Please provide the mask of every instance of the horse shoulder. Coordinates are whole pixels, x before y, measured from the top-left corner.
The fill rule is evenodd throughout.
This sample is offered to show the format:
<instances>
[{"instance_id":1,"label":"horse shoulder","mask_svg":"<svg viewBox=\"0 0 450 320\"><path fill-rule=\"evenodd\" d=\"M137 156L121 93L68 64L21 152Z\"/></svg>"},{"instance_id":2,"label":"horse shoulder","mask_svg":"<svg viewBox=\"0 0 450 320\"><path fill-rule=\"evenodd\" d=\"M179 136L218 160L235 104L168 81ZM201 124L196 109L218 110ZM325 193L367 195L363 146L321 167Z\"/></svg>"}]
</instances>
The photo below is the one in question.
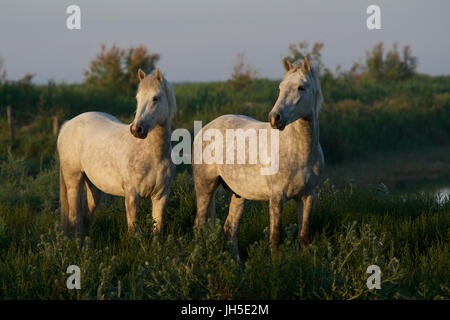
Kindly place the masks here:
<instances>
[{"instance_id":1,"label":"horse shoulder","mask_svg":"<svg viewBox=\"0 0 450 320\"><path fill-rule=\"evenodd\" d=\"M281 174L277 180L282 184L285 183L284 187L285 193L287 198L292 198L300 194L306 194L315 189L323 174L324 166L324 158L322 150L319 143L318 149L313 154L313 160L310 162L307 157L303 158L298 158L299 153L295 153L290 156L286 156L280 159L280 168Z\"/></svg>"}]
</instances>

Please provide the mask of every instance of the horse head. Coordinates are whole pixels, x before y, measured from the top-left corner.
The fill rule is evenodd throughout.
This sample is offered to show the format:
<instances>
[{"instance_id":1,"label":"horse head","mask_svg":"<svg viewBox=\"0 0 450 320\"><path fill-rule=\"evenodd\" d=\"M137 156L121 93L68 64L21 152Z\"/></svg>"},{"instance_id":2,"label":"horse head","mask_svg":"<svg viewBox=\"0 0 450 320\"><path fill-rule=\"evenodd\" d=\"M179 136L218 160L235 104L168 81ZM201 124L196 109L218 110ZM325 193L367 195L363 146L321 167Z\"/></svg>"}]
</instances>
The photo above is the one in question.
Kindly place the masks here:
<instances>
[{"instance_id":1,"label":"horse head","mask_svg":"<svg viewBox=\"0 0 450 320\"><path fill-rule=\"evenodd\" d=\"M279 86L279 95L277 101L268 116L271 128L283 130L286 125L295 121L300 118L308 118L317 113L323 100L319 79L314 68L311 67L306 56L303 61L292 64L284 58L283 62L286 72L282 81Z\"/></svg>"},{"instance_id":2,"label":"horse head","mask_svg":"<svg viewBox=\"0 0 450 320\"><path fill-rule=\"evenodd\" d=\"M176 104L175 97L172 86L169 83L163 76L159 69L157 69L154 75L147 76L140 68L138 72L138 77L140 81L136 97L137 101L137 108L134 120L130 126L130 131L134 137L142 139L146 138L149 131L150 131L158 125L165 126L163 125L169 124L176 108Z\"/></svg>"}]
</instances>

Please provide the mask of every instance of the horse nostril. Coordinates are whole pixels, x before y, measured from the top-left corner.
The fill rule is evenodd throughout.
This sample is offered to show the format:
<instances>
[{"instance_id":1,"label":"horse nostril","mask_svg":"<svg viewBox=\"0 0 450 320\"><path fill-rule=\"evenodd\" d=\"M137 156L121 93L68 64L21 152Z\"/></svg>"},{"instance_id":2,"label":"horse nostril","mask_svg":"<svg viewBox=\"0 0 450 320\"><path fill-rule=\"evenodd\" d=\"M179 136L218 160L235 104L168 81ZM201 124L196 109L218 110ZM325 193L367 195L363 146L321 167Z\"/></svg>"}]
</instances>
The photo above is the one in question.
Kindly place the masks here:
<instances>
[{"instance_id":1,"label":"horse nostril","mask_svg":"<svg viewBox=\"0 0 450 320\"><path fill-rule=\"evenodd\" d=\"M143 133L143 127L142 126L138 126L137 129L137 131L136 131L138 135L142 135Z\"/></svg>"},{"instance_id":2,"label":"horse nostril","mask_svg":"<svg viewBox=\"0 0 450 320\"><path fill-rule=\"evenodd\" d=\"M278 112L275 117L275 121L277 122L281 121L281 116Z\"/></svg>"}]
</instances>

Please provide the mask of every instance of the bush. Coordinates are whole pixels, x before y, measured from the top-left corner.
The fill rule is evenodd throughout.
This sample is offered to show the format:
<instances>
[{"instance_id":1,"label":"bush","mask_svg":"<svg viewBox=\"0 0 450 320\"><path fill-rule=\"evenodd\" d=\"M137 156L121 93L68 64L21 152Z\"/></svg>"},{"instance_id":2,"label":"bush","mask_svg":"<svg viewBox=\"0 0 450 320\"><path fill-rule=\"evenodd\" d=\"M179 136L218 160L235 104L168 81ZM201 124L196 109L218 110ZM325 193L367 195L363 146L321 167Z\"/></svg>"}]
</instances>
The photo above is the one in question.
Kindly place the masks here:
<instances>
[{"instance_id":1,"label":"bush","mask_svg":"<svg viewBox=\"0 0 450 320\"><path fill-rule=\"evenodd\" d=\"M86 82L89 85L105 88L128 95L134 95L137 89L139 83L137 74L140 67L145 73L151 73L154 68L156 63L159 59L159 54L150 54L144 46L140 46L136 48L130 48L126 50L120 49L114 45L107 51L106 46L102 43L101 51L91 63L89 69L85 72Z\"/></svg>"},{"instance_id":2,"label":"bush","mask_svg":"<svg viewBox=\"0 0 450 320\"><path fill-rule=\"evenodd\" d=\"M237 54L233 67L233 72L230 79L228 80L228 84L237 91L241 91L248 92L253 81L257 76L257 71L249 64L245 65L245 54L246 53L242 52Z\"/></svg>"},{"instance_id":3,"label":"bush","mask_svg":"<svg viewBox=\"0 0 450 320\"><path fill-rule=\"evenodd\" d=\"M367 77L376 81L385 81L389 82L408 79L414 75L417 64L417 58L412 56L410 46L405 46L402 51L402 57L398 51L398 44L394 42L393 49L389 50L385 56L384 53L383 43L380 42L373 47L372 51L367 51L366 56L366 65L365 70L367 73Z\"/></svg>"}]
</instances>

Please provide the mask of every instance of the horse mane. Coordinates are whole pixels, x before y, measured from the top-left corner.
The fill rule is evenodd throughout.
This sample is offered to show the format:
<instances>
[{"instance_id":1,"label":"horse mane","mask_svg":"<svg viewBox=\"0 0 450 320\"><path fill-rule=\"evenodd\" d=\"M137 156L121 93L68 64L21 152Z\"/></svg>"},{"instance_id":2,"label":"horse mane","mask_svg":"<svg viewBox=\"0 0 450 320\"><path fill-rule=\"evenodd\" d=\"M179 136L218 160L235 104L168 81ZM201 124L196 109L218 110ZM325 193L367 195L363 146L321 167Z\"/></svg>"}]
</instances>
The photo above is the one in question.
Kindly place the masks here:
<instances>
[{"instance_id":1,"label":"horse mane","mask_svg":"<svg viewBox=\"0 0 450 320\"><path fill-rule=\"evenodd\" d=\"M172 119L172 118L175 113L177 109L176 99L173 87L165 78L164 76L163 78L163 85L167 99L168 99L169 109L169 118Z\"/></svg>"},{"instance_id":2,"label":"horse mane","mask_svg":"<svg viewBox=\"0 0 450 320\"><path fill-rule=\"evenodd\" d=\"M315 82L316 97L316 103L315 108L317 113L319 113L324 100L323 93L322 93L320 81L318 73L318 68L319 67L315 66L311 68L312 75Z\"/></svg>"},{"instance_id":3,"label":"horse mane","mask_svg":"<svg viewBox=\"0 0 450 320\"><path fill-rule=\"evenodd\" d=\"M319 113L324 100L321 88L318 69L318 63L314 63L310 66L311 72L310 74L314 82L315 92L315 109L317 113ZM288 71L285 74L284 78L285 78L289 75L294 73L299 72L306 77L303 66L303 59L299 59L292 63L292 68Z\"/></svg>"}]
</instances>

